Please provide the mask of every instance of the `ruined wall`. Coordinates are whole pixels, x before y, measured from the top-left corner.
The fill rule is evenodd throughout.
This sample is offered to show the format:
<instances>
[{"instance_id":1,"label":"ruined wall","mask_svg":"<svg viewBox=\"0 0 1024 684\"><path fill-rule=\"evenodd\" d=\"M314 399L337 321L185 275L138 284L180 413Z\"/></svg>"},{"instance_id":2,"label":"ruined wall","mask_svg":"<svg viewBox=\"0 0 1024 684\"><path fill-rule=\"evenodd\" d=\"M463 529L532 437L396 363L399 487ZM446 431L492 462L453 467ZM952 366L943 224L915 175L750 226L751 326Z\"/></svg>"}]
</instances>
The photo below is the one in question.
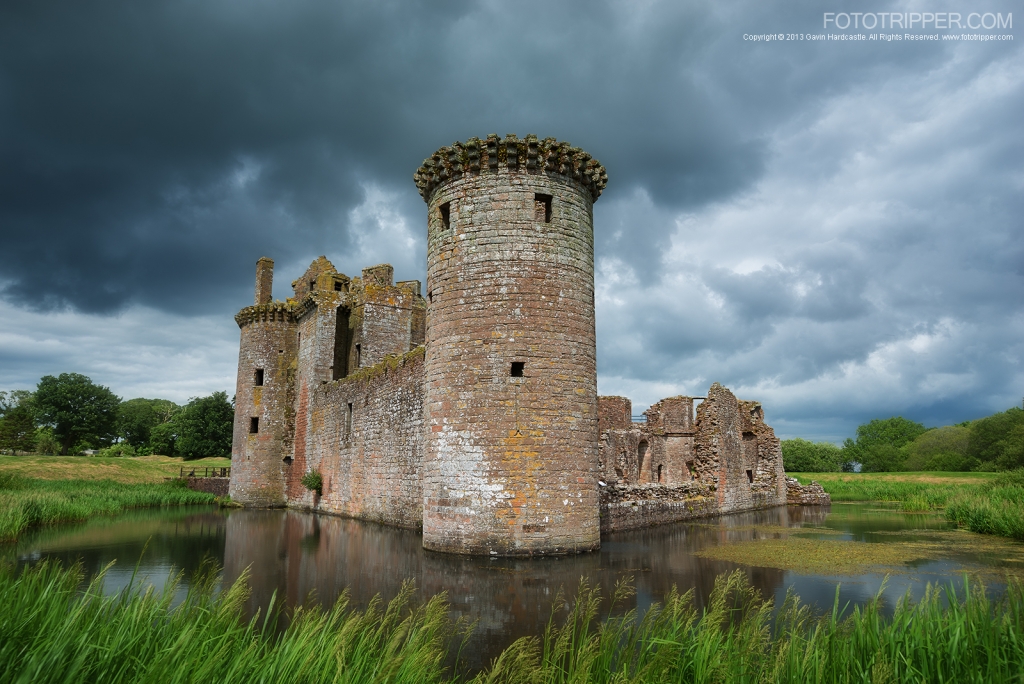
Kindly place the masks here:
<instances>
[{"instance_id":1,"label":"ruined wall","mask_svg":"<svg viewBox=\"0 0 1024 684\"><path fill-rule=\"evenodd\" d=\"M423 402L424 392L423 347L397 357L391 357L342 379L317 386L310 393L308 408L309 424L303 471L293 468L289 483L290 503L351 517L404 527L419 528L422 523L421 466L424 436ZM299 481L306 470L320 471L323 479L322 497L302 488Z\"/></svg>"},{"instance_id":2,"label":"ruined wall","mask_svg":"<svg viewBox=\"0 0 1024 684\"><path fill-rule=\"evenodd\" d=\"M617 531L671 523L715 515L718 509L713 487L695 481L681 485L669 486L652 484L640 486L609 485L601 489L601 534Z\"/></svg>"},{"instance_id":3,"label":"ruined wall","mask_svg":"<svg viewBox=\"0 0 1024 684\"><path fill-rule=\"evenodd\" d=\"M583 152L549 141L494 138L441 149L417 171L416 180L429 207L428 234L426 373L429 429L424 467L424 544L427 548L462 553L513 555L578 552L599 547L596 361L594 318L592 204L603 188L602 169Z\"/></svg>"},{"instance_id":4,"label":"ruined wall","mask_svg":"<svg viewBox=\"0 0 1024 684\"><path fill-rule=\"evenodd\" d=\"M727 389L716 383L711 386L707 399L697 408L697 430L695 441L697 479L702 482L715 485L719 511L726 512L779 505L785 502L785 483L779 443L772 430L764 422L760 404L756 402L741 402Z\"/></svg>"},{"instance_id":5,"label":"ruined wall","mask_svg":"<svg viewBox=\"0 0 1024 684\"><path fill-rule=\"evenodd\" d=\"M617 396L598 396L598 405L599 432L603 434L606 430L615 429L630 429L632 425L632 418L631 414L632 406L631 400L625 397Z\"/></svg>"}]
</instances>

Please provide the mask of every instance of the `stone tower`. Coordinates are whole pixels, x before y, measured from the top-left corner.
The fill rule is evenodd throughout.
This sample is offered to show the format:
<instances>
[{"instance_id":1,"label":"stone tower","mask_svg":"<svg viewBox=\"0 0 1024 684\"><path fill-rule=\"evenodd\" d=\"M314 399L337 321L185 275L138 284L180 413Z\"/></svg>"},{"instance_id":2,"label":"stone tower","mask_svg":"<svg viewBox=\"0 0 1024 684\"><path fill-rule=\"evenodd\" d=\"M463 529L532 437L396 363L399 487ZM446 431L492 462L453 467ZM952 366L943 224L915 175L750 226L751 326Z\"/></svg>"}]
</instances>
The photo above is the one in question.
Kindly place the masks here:
<instances>
[{"instance_id":1,"label":"stone tower","mask_svg":"<svg viewBox=\"0 0 1024 684\"><path fill-rule=\"evenodd\" d=\"M255 298L254 306L242 309L236 316L241 334L236 393L236 407L232 447L232 475L228 492L233 500L249 505L268 506L285 504L284 475L282 468L282 455L290 452L293 435L292 411L294 362L297 356L294 311L286 302L272 301L273 260L263 257L257 263Z\"/></svg>"},{"instance_id":2,"label":"stone tower","mask_svg":"<svg viewBox=\"0 0 1024 684\"><path fill-rule=\"evenodd\" d=\"M592 207L608 181L604 168L584 151L553 139L490 136L441 148L421 166L413 178L429 208L428 230L426 370L426 452L423 467L423 535L425 548L467 554L518 555L573 553L599 548L598 435L594 301L594 265Z\"/></svg>"}]
</instances>

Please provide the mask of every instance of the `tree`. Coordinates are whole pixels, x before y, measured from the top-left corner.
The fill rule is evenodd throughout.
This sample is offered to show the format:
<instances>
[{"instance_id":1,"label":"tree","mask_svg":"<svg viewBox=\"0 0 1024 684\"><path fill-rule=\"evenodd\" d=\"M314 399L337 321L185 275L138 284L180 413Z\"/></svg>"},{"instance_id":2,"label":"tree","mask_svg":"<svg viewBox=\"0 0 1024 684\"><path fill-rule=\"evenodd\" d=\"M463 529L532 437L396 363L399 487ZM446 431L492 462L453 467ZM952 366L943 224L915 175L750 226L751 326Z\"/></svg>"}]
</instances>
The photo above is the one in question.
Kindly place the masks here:
<instances>
[{"instance_id":1,"label":"tree","mask_svg":"<svg viewBox=\"0 0 1024 684\"><path fill-rule=\"evenodd\" d=\"M796 438L789 440L782 440L781 446L785 471L797 472L834 472L840 470L843 454L842 450L834 444L826 442L813 443L807 440Z\"/></svg>"},{"instance_id":2,"label":"tree","mask_svg":"<svg viewBox=\"0 0 1024 684\"><path fill-rule=\"evenodd\" d=\"M191 399L188 404L175 415L173 421L177 436L174 446L176 452L188 459L200 458L210 456L223 456L231 451L234 411L227 399L226 392L216 392L211 396Z\"/></svg>"},{"instance_id":3,"label":"tree","mask_svg":"<svg viewBox=\"0 0 1024 684\"><path fill-rule=\"evenodd\" d=\"M55 437L61 445L61 454L67 454L72 447L82 442L95 442L99 445L114 438L118 406L121 400L107 388L93 383L89 377L76 373L63 373L56 377L46 375L40 380L35 393L35 405L40 422L51 427Z\"/></svg>"},{"instance_id":4,"label":"tree","mask_svg":"<svg viewBox=\"0 0 1024 684\"><path fill-rule=\"evenodd\" d=\"M907 454L903 469L913 471L930 470L969 471L978 464L978 460L967 456L967 449L971 430L962 426L946 426L925 431L906 447Z\"/></svg>"},{"instance_id":5,"label":"tree","mask_svg":"<svg viewBox=\"0 0 1024 684\"><path fill-rule=\"evenodd\" d=\"M135 448L143 448L150 442L152 430L157 426L169 422L180 407L168 400L136 398L121 403L118 409L118 414L116 431L118 436Z\"/></svg>"},{"instance_id":6,"label":"tree","mask_svg":"<svg viewBox=\"0 0 1024 684\"><path fill-rule=\"evenodd\" d=\"M864 472L877 472L901 470L907 455L906 446L927 430L919 423L897 416L886 419L875 419L858 427L856 443L848 440L844 444L845 460L860 462Z\"/></svg>"},{"instance_id":7,"label":"tree","mask_svg":"<svg viewBox=\"0 0 1024 684\"><path fill-rule=\"evenodd\" d=\"M18 405L7 410L0 420L0 451L10 450L16 455L19 450L25 452L32 451L35 445L36 439L35 432L36 428L34 416L26 405Z\"/></svg>"},{"instance_id":8,"label":"tree","mask_svg":"<svg viewBox=\"0 0 1024 684\"><path fill-rule=\"evenodd\" d=\"M177 430L176 421L172 419L168 422L157 425L151 430L148 445L148 451L153 454L159 454L167 456L172 456L176 454L175 445L177 438Z\"/></svg>"},{"instance_id":9,"label":"tree","mask_svg":"<svg viewBox=\"0 0 1024 684\"><path fill-rule=\"evenodd\" d=\"M1007 446L1007 440L1015 427L1024 423L1024 410L1015 407L1004 412L995 414L972 422L969 427L970 433L967 451L967 455L976 458L982 462L996 462L1002 455Z\"/></svg>"},{"instance_id":10,"label":"tree","mask_svg":"<svg viewBox=\"0 0 1024 684\"><path fill-rule=\"evenodd\" d=\"M0 391L0 416L4 416L8 411L19 406L23 406L31 411L33 410L33 406L34 394L27 390L13 390L8 392Z\"/></svg>"}]
</instances>

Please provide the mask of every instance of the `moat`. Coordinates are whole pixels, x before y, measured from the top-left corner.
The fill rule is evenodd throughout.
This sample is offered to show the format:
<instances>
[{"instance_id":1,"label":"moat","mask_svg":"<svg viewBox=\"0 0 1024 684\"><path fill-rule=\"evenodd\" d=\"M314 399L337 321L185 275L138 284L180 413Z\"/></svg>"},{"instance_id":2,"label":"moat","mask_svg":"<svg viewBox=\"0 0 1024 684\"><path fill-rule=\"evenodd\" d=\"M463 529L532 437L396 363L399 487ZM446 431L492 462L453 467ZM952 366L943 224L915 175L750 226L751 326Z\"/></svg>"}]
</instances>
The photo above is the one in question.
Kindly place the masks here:
<instances>
[{"instance_id":1,"label":"moat","mask_svg":"<svg viewBox=\"0 0 1024 684\"><path fill-rule=\"evenodd\" d=\"M311 597L328 604L348 587L355 607L363 607L376 593L391 599L405 579L413 579L422 596L446 591L454 614L477 622L463 655L469 669L479 669L517 637L542 633L559 588L572 595L582 576L601 587L606 597L622 577L633 577L637 592L630 605L642 609L668 592L673 584L684 590L694 588L698 604L706 600L718 575L743 567L759 591L780 603L789 588L822 611L831 607L838 584L840 603L862 604L878 592L888 571L884 600L889 610L908 591L919 598L927 582L961 584L964 571L982 580L998 595L1008 573L1024 574L1024 544L956 531L938 515L905 514L877 504L834 504L830 507L785 507L606 535L599 551L580 555L529 560L454 556L424 550L418 533L344 518L281 510L162 509L137 511L115 518L100 518L81 524L36 530L14 545L0 547L0 558L26 564L44 559L81 560L92 575L116 559L117 564L107 575L105 590L115 593L129 581L138 561L140 576L161 587L170 573L183 569L187 578L205 556L223 564L227 582L251 567L250 611L267 605L275 592L293 606ZM792 543L800 559L793 570L775 558L766 563L765 550L782 558ZM873 564L886 557L883 549L899 561L882 567Z\"/></svg>"}]
</instances>

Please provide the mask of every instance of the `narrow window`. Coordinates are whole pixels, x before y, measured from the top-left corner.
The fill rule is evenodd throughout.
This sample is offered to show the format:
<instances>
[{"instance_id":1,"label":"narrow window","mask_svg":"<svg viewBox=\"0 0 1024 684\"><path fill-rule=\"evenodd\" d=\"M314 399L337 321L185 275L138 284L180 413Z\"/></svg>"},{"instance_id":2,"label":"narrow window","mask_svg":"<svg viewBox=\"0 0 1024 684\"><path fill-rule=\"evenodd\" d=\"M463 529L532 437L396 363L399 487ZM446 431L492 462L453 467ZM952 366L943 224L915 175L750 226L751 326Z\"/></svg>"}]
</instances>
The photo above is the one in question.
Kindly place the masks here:
<instances>
[{"instance_id":1,"label":"narrow window","mask_svg":"<svg viewBox=\"0 0 1024 684\"><path fill-rule=\"evenodd\" d=\"M309 288L311 291L315 290L316 281L314 280L310 280L309 283Z\"/></svg>"},{"instance_id":2,"label":"narrow window","mask_svg":"<svg viewBox=\"0 0 1024 684\"><path fill-rule=\"evenodd\" d=\"M535 194L535 222L540 223L550 223L552 215L552 196L548 194L538 194Z\"/></svg>"},{"instance_id":3,"label":"narrow window","mask_svg":"<svg viewBox=\"0 0 1024 684\"><path fill-rule=\"evenodd\" d=\"M251 434L255 434L259 432L259 417L251 417L249 431Z\"/></svg>"},{"instance_id":4,"label":"narrow window","mask_svg":"<svg viewBox=\"0 0 1024 684\"><path fill-rule=\"evenodd\" d=\"M525 362L511 362L510 377L524 377Z\"/></svg>"},{"instance_id":5,"label":"narrow window","mask_svg":"<svg viewBox=\"0 0 1024 684\"><path fill-rule=\"evenodd\" d=\"M447 202L440 205L439 209L442 227L442 230L449 230L450 226L450 202Z\"/></svg>"},{"instance_id":6,"label":"narrow window","mask_svg":"<svg viewBox=\"0 0 1024 684\"><path fill-rule=\"evenodd\" d=\"M660 483L662 482L662 477L663 467L662 465L658 465L657 472L657 482Z\"/></svg>"},{"instance_id":7,"label":"narrow window","mask_svg":"<svg viewBox=\"0 0 1024 684\"><path fill-rule=\"evenodd\" d=\"M691 480L696 480L696 475L695 462L690 460L687 464L687 468L690 474Z\"/></svg>"},{"instance_id":8,"label":"narrow window","mask_svg":"<svg viewBox=\"0 0 1024 684\"><path fill-rule=\"evenodd\" d=\"M353 404L348 402L347 406L346 421L346 436L351 435L352 426L353 408Z\"/></svg>"},{"instance_id":9,"label":"narrow window","mask_svg":"<svg viewBox=\"0 0 1024 684\"><path fill-rule=\"evenodd\" d=\"M343 291L342 290L342 286L340 281L335 281L334 286L334 291L339 292Z\"/></svg>"},{"instance_id":10,"label":"narrow window","mask_svg":"<svg viewBox=\"0 0 1024 684\"><path fill-rule=\"evenodd\" d=\"M431 289L429 292L428 290L428 301L432 303L433 301L433 293Z\"/></svg>"},{"instance_id":11,"label":"narrow window","mask_svg":"<svg viewBox=\"0 0 1024 684\"><path fill-rule=\"evenodd\" d=\"M355 367L360 369L361 365L361 345L356 343L355 348Z\"/></svg>"},{"instance_id":12,"label":"narrow window","mask_svg":"<svg viewBox=\"0 0 1024 684\"><path fill-rule=\"evenodd\" d=\"M754 480L753 471L749 469L745 471L748 478L748 483L753 483Z\"/></svg>"},{"instance_id":13,"label":"narrow window","mask_svg":"<svg viewBox=\"0 0 1024 684\"><path fill-rule=\"evenodd\" d=\"M254 375L254 386L262 386L264 383L264 369L260 368L256 368Z\"/></svg>"}]
</instances>

